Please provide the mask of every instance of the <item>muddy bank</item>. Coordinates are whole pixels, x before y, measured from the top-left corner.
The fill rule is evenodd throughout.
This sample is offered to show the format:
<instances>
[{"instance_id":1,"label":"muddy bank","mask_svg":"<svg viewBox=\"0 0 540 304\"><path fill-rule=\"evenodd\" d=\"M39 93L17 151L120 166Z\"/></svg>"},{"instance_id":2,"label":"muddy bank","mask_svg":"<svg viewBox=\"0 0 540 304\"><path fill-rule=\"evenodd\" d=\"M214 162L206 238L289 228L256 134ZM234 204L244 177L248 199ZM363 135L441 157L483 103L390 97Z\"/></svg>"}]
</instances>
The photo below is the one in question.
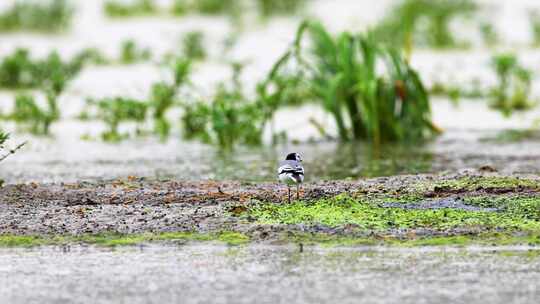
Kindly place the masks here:
<instances>
[{"instance_id":1,"label":"muddy bank","mask_svg":"<svg viewBox=\"0 0 540 304\"><path fill-rule=\"evenodd\" d=\"M286 203L286 188L274 183L150 181L134 177L106 182L63 184L40 184L8 185L0 189L0 229L3 235L76 235L114 233L128 234L178 232L213 233L226 230L241 233L256 241L275 241L283 236L298 233L314 233L345 236L355 238L365 238L479 235L485 233L505 232L515 235L537 235L539 222L540 180L537 176L502 176L491 172L489 167L483 171L465 172L449 175L409 175L351 181L308 183L301 190L301 201ZM373 214L369 221L362 220L366 213ZM512 207L514 199L519 200L517 209ZM406 223L401 222L404 217L410 218Z\"/></svg>"}]
</instances>

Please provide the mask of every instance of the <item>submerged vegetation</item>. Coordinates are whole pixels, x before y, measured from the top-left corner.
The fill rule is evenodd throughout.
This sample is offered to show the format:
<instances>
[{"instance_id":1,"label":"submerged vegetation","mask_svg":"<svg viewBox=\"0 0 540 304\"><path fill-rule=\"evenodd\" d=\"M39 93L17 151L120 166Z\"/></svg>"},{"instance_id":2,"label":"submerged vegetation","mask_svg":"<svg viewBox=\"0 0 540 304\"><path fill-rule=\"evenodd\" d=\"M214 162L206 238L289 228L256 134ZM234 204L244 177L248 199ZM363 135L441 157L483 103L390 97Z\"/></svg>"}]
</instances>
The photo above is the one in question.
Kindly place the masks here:
<instances>
[{"instance_id":1,"label":"submerged vegetation","mask_svg":"<svg viewBox=\"0 0 540 304\"><path fill-rule=\"evenodd\" d=\"M64 30L70 25L73 14L73 9L67 0L42 0L38 1L32 0L16 0L12 6L0 14L0 32L17 31L53 32L58 32Z\"/></svg>"}]
</instances>

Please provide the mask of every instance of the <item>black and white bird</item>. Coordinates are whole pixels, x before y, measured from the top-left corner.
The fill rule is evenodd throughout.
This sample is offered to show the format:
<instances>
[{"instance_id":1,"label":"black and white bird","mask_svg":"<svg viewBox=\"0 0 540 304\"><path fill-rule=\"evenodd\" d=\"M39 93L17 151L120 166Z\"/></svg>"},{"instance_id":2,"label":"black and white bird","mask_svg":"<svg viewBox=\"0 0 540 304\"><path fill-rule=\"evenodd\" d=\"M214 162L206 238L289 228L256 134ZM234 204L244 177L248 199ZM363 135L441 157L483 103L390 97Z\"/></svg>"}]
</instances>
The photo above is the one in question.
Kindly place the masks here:
<instances>
[{"instance_id":1,"label":"black and white bird","mask_svg":"<svg viewBox=\"0 0 540 304\"><path fill-rule=\"evenodd\" d=\"M288 200L290 204L290 185L296 185L297 191L297 199L299 199L299 188L304 179L304 169L302 165L302 159L298 153L291 153L287 155L285 160L280 163L278 170L278 178L281 182L286 184L288 188Z\"/></svg>"}]
</instances>

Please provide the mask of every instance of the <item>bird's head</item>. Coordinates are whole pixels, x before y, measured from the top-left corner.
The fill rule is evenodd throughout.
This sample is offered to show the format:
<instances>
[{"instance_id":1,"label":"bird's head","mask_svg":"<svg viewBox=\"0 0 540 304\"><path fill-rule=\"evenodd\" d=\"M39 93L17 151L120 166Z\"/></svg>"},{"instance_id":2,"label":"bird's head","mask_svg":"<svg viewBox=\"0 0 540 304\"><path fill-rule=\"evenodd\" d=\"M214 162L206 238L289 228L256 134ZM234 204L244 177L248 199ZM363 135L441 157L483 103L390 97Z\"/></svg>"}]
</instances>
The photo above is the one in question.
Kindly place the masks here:
<instances>
[{"instance_id":1,"label":"bird's head","mask_svg":"<svg viewBox=\"0 0 540 304\"><path fill-rule=\"evenodd\" d=\"M302 159L299 153L291 153L287 155L286 160L294 160L300 162L302 162Z\"/></svg>"}]
</instances>

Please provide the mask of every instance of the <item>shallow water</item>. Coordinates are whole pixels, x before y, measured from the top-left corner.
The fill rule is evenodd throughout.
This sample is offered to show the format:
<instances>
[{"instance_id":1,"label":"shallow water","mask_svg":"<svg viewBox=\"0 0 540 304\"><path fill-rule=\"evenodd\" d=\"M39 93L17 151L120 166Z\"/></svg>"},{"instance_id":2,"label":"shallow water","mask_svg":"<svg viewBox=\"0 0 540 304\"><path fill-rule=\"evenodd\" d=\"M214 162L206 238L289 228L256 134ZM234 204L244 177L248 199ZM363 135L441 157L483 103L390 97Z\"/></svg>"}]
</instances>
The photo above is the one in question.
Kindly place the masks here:
<instances>
[{"instance_id":1,"label":"shallow water","mask_svg":"<svg viewBox=\"0 0 540 304\"><path fill-rule=\"evenodd\" d=\"M463 129L450 129L437 139L421 144L384 144L377 148L366 142L341 143L334 141L321 141L254 148L239 148L232 153L224 153L213 147L193 142L185 142L174 136L165 143L153 138L144 138L113 144L96 141L84 141L79 139L81 130L93 128L94 124L86 125L76 122L62 122L54 127L56 138L42 138L26 137L28 144L20 151L1 164L0 177L8 183L29 182L70 182L122 178L132 175L152 179L267 181L275 181L277 164L288 152L297 151L303 155L307 182L334 179L339 179L453 171L469 168L475 169L488 165L503 173L524 173L537 174L540 170L540 141L536 139L512 143L485 142L482 138L495 136L498 131Z\"/></svg>"},{"instance_id":2,"label":"shallow water","mask_svg":"<svg viewBox=\"0 0 540 304\"><path fill-rule=\"evenodd\" d=\"M342 248L336 249L306 248L300 253L298 247L252 245L247 247L228 247L217 245L186 245L182 246L151 245L113 249L104 249L76 246L69 248L48 247L32 249L0 249L0 303L161 303L165 302L200 303L460 303L536 303L540 295L540 256L538 250L525 247L456 249L452 248L422 248L410 249L388 248Z\"/></svg>"},{"instance_id":3,"label":"shallow water","mask_svg":"<svg viewBox=\"0 0 540 304\"><path fill-rule=\"evenodd\" d=\"M0 128L13 133L13 144L25 140L30 141L23 149L0 165L0 178L9 183L24 182L70 182L80 180L111 179L132 175L161 179L171 178L196 180L211 179L237 179L245 181L275 180L275 165L287 152L298 151L304 155L308 181L456 170L490 165L505 173L536 173L540 171L539 141L506 144L486 143L478 140L502 129L530 127L540 114L538 109L506 119L496 112L488 110L485 101L465 102L457 109L446 100L433 99L433 121L447 131L444 135L423 145L385 145L375 148L365 143L342 144L331 141L320 141L321 136L309 122L312 117L324 124L331 135L335 129L332 120L316 106L306 106L299 109L285 109L277 113L275 120L276 131L287 131L290 141L303 143L253 149L240 148L232 154L224 154L209 146L181 141L179 134L174 134L168 142L162 143L155 139L137 139L117 144L81 140L82 135L97 138L104 127L100 122L79 122L74 119L82 110L85 98L121 95L144 99L152 83L171 77L156 63L165 52L178 51L180 39L186 32L197 29L205 32L210 60L195 65L192 82L202 95L209 97L215 84L228 77L229 71L226 62L237 60L248 62L243 79L247 88L259 81L292 40L297 26L303 16L276 19L268 22L251 24L238 34L238 44L228 53L223 52L222 41L234 30L226 18L211 18L197 15L178 18L138 18L122 20L109 20L101 11L102 1L76 1L78 11L71 31L57 37L23 33L9 33L0 35L0 55L6 55L18 47L29 47L38 57L56 49L66 58L85 47L97 47L111 57L117 57L121 42L131 37L144 47L150 47L156 56L154 62L127 66L86 67L70 84L61 99L62 121L53 125L51 138L37 138L18 132L12 124L3 122ZM411 61L427 83L442 81L467 85L475 78L481 79L483 85L490 85L496 80L489 70L489 59L493 52L478 45L478 37L469 37L473 42L473 49L442 52L417 49ZM320 0L312 2L305 14L319 19L332 30L361 30L381 17L393 1L333 1ZM512 5L498 1L485 0L480 2L499 10L495 24L504 43L513 45L523 61L532 69L540 65L540 54L526 45L531 38L526 16L528 10L538 6L537 1L529 0L512 1ZM0 109L7 114L13 103L13 92L0 91ZM179 113L169 113L174 130L178 130ZM1 4L7 6L11 0Z\"/></svg>"}]
</instances>

